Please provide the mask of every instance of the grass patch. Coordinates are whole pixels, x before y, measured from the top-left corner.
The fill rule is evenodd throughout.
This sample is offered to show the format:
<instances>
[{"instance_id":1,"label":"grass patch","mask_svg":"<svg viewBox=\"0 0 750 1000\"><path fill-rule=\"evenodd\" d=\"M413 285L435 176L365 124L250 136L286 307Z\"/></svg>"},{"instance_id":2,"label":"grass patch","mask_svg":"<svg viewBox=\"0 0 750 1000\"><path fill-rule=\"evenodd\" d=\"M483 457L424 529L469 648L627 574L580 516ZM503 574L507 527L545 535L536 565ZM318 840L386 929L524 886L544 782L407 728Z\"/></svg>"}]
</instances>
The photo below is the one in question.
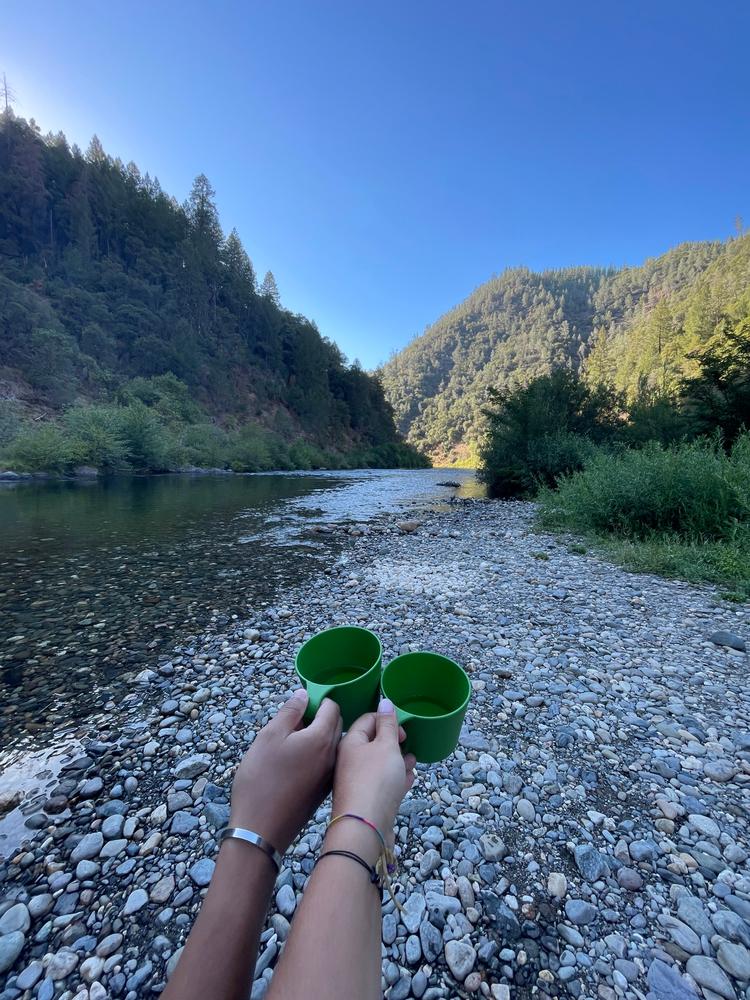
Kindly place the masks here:
<instances>
[{"instance_id":1,"label":"grass patch","mask_svg":"<svg viewBox=\"0 0 750 1000\"><path fill-rule=\"evenodd\" d=\"M732 588L723 597L739 603L750 601L750 541L741 546L726 542L692 543L676 538L663 537L650 540L599 539L603 553L628 570L687 580L696 583L710 583Z\"/></svg>"},{"instance_id":2,"label":"grass patch","mask_svg":"<svg viewBox=\"0 0 750 1000\"><path fill-rule=\"evenodd\" d=\"M545 529L581 533L594 543L603 553L629 570L721 585L738 601L750 600L750 434L741 434L730 453L725 452L717 441L698 441L669 448L653 443L642 449L615 453L600 450L588 460L583 470L558 479L557 490L543 489L540 494L539 523Z\"/></svg>"}]
</instances>

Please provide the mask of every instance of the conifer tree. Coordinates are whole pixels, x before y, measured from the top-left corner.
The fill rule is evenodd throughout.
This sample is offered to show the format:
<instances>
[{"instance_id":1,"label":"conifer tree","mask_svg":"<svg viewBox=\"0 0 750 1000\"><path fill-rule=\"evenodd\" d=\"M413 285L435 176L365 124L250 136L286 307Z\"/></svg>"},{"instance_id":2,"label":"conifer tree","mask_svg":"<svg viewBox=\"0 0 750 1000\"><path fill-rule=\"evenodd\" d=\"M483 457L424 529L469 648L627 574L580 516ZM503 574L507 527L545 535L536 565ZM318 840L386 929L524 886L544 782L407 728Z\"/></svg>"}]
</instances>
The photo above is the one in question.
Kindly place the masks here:
<instances>
[{"instance_id":1,"label":"conifer tree","mask_svg":"<svg viewBox=\"0 0 750 1000\"><path fill-rule=\"evenodd\" d=\"M276 281L273 274L270 270L266 272L260 287L260 294L271 301L278 306L280 305L280 297Z\"/></svg>"}]
</instances>

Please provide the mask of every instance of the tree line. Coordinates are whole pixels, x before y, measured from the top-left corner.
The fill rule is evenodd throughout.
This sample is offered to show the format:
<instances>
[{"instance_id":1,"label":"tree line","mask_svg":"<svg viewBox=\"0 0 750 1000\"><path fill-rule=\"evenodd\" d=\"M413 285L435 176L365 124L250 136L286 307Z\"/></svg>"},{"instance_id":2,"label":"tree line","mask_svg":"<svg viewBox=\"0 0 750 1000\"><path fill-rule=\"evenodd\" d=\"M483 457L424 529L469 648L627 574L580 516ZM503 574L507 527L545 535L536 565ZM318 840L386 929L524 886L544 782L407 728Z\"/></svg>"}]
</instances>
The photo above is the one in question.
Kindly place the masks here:
<instances>
[{"instance_id":1,"label":"tree line","mask_svg":"<svg viewBox=\"0 0 750 1000\"><path fill-rule=\"evenodd\" d=\"M236 229L224 235L209 179L199 174L183 205L163 191L157 179L107 154L95 136L84 154L61 133L42 135L35 123L16 116L10 107L0 118L0 445L7 450L20 433L28 446L39 423L49 423L63 436L68 434L67 410L89 406L100 407L90 418L104 420L102 407L144 406L177 446L174 455L191 452L182 442L188 426L200 426L205 440L232 437L233 448L213 449L225 465L237 461L239 436L300 443L299 454L325 454L327 462L352 454L395 457L407 464L424 462L413 449L403 446L379 378L346 361L338 347L320 333L313 321L283 308L272 272L259 281ZM168 419L144 399L143 380L155 380L151 394L160 395L159 379L175 379L197 406L190 425L173 415Z\"/></svg>"}]
</instances>

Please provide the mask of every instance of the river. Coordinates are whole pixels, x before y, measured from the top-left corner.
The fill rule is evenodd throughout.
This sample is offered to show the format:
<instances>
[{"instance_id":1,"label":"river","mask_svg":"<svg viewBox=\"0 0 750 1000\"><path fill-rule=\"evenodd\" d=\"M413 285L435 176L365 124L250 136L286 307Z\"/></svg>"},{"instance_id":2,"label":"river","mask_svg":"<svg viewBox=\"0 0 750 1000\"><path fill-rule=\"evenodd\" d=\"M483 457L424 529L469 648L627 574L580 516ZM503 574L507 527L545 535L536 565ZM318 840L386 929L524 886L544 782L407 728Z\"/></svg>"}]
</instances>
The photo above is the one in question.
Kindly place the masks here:
<instances>
[{"instance_id":1,"label":"river","mask_svg":"<svg viewBox=\"0 0 750 1000\"><path fill-rule=\"evenodd\" d=\"M0 496L0 768L7 787L10 766L22 756L63 746L83 723L88 722L131 687L135 673L164 660L175 645L233 615L243 618L274 598L279 589L295 583L333 559L341 546L342 533L321 531L326 525L365 521L376 515L444 503L455 495L479 495L473 472L449 470L375 470L239 476L177 476L3 485ZM439 485L447 480L461 484L458 488Z\"/></svg>"}]
</instances>

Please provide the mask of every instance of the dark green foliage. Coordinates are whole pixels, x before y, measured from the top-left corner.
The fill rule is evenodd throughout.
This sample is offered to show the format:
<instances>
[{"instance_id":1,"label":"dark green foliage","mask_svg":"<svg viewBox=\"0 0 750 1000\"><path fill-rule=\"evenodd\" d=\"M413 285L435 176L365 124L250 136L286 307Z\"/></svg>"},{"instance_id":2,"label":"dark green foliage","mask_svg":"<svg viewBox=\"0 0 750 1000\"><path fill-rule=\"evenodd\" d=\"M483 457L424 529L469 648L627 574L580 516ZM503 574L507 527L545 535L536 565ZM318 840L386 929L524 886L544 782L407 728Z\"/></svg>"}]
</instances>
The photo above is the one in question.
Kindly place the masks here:
<instances>
[{"instance_id":1,"label":"dark green foliage","mask_svg":"<svg viewBox=\"0 0 750 1000\"><path fill-rule=\"evenodd\" d=\"M322 337L313 323L282 308L273 274L269 273L258 290L253 266L235 230L224 238L209 180L200 174L182 208L162 191L158 181L108 156L95 136L84 156L61 135L42 137L36 128L9 111L0 116L0 376L20 386L27 411L55 416L74 403L123 403L119 427L126 440L127 466L158 469L181 459L222 460L244 467L265 466L269 454L290 466L289 444L298 439L311 461L400 443L380 380L347 363L337 347ZM117 466L117 449L96 437L97 413L78 442L79 456L103 454L105 469ZM278 448L266 434L285 421L284 441ZM200 423L225 427L188 435L185 428ZM36 467L43 447L29 463Z\"/></svg>"},{"instance_id":2,"label":"dark green foliage","mask_svg":"<svg viewBox=\"0 0 750 1000\"><path fill-rule=\"evenodd\" d=\"M222 428L206 423L197 423L185 427L182 431L179 442L179 449L182 461L185 466L201 468L224 468L229 450L229 439L227 434Z\"/></svg>"},{"instance_id":3,"label":"dark green foliage","mask_svg":"<svg viewBox=\"0 0 750 1000\"><path fill-rule=\"evenodd\" d=\"M543 484L552 485L560 475L582 467L594 444L613 440L621 426L621 402L617 394L606 386L591 387L569 370L559 369L551 374L534 379L526 386L510 390L489 390L493 408L486 411L488 432L480 453L479 478L486 483L492 496L513 496L533 494Z\"/></svg>"},{"instance_id":4,"label":"dark green foliage","mask_svg":"<svg viewBox=\"0 0 750 1000\"><path fill-rule=\"evenodd\" d=\"M628 406L628 419L623 431L623 439L627 444L639 446L651 441L656 441L664 445L675 443L683 438L687 434L688 422L674 399L657 390L653 390L644 383L640 387L636 396Z\"/></svg>"},{"instance_id":5,"label":"dark green foliage","mask_svg":"<svg viewBox=\"0 0 750 1000\"><path fill-rule=\"evenodd\" d=\"M111 406L77 406L67 411L63 420L68 440L67 450L70 462L77 465L87 465L106 471L114 471L126 466L129 456L129 443L124 432L122 416L125 411Z\"/></svg>"},{"instance_id":6,"label":"dark green foliage","mask_svg":"<svg viewBox=\"0 0 750 1000\"><path fill-rule=\"evenodd\" d=\"M9 464L24 471L64 472L73 464L73 456L68 438L53 424L41 424L24 428L21 432L11 443L7 451L9 458Z\"/></svg>"},{"instance_id":7,"label":"dark green foliage","mask_svg":"<svg viewBox=\"0 0 750 1000\"><path fill-rule=\"evenodd\" d=\"M123 442L129 465L136 471L166 471L173 465L176 449L171 435L159 419L156 413L140 401L135 401L122 408L118 414L117 427Z\"/></svg>"},{"instance_id":8,"label":"dark green foliage","mask_svg":"<svg viewBox=\"0 0 750 1000\"><path fill-rule=\"evenodd\" d=\"M707 433L720 430L727 442L734 441L743 428L750 429L750 303L745 303L745 308L721 317L716 326L716 331L704 347L692 353L689 358L697 364L698 372L684 380L681 387L683 409L694 433Z\"/></svg>"}]
</instances>

